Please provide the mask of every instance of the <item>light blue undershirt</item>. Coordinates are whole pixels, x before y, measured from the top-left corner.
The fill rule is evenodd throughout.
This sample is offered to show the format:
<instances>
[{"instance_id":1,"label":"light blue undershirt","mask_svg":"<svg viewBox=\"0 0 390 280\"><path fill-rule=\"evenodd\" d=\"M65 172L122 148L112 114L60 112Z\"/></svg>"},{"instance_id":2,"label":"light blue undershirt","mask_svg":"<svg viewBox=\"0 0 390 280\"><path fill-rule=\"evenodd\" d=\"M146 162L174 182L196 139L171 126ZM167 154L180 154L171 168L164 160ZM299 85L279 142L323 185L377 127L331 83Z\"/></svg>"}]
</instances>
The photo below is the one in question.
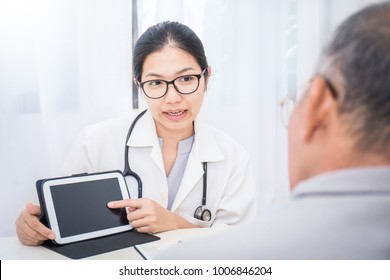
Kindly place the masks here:
<instances>
[{"instance_id":1,"label":"light blue undershirt","mask_svg":"<svg viewBox=\"0 0 390 280\"><path fill-rule=\"evenodd\" d=\"M167 178L168 182L168 205L167 209L171 209L174 200L176 196L181 183L192 147L194 140L194 136L189 137L189 138L179 141L178 146L178 150L176 159L169 175ZM162 147L163 139L159 138L160 147Z\"/></svg>"}]
</instances>

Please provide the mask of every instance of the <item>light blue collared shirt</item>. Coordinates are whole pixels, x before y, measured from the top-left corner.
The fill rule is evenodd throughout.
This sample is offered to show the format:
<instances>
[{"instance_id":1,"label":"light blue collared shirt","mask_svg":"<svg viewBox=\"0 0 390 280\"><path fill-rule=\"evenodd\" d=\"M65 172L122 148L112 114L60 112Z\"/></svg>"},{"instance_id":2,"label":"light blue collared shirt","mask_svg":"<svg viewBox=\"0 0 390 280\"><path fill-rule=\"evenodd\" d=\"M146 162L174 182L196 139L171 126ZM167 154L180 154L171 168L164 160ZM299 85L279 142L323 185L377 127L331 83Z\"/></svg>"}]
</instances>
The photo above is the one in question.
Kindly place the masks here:
<instances>
[{"instance_id":1,"label":"light blue collared shirt","mask_svg":"<svg viewBox=\"0 0 390 280\"><path fill-rule=\"evenodd\" d=\"M167 178L168 182L168 205L167 209L171 209L172 205L177 193L181 183L192 147L194 140L194 136L189 137L189 138L179 141L178 146L178 151L176 159L169 175ZM162 147L163 141L160 137L159 139L160 147Z\"/></svg>"}]
</instances>

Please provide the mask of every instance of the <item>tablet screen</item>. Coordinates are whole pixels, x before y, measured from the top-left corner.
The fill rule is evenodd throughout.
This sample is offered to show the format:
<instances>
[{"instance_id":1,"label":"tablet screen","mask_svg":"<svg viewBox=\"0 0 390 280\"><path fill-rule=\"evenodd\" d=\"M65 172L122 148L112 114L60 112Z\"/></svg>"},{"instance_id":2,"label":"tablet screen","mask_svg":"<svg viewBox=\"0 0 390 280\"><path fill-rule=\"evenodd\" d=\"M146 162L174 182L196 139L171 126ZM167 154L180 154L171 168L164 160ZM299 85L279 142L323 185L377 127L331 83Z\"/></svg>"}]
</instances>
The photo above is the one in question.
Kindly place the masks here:
<instances>
[{"instance_id":1,"label":"tablet screen","mask_svg":"<svg viewBox=\"0 0 390 280\"><path fill-rule=\"evenodd\" d=\"M107 172L105 173L100 173L49 179L43 182L42 187L42 193L49 225L56 235L55 242L59 244L64 244L121 232L132 229L126 217L128 211L124 208L116 209L111 209L107 207L107 203L111 201L130 198L123 175L119 172Z\"/></svg>"},{"instance_id":2,"label":"tablet screen","mask_svg":"<svg viewBox=\"0 0 390 280\"><path fill-rule=\"evenodd\" d=\"M110 178L106 179L98 180L51 186L50 188L60 233L62 237L66 237L96 231L128 224L126 217L126 212L124 208L120 209L110 209L106 206L109 201L118 200L122 200L122 195L119 186L118 178Z\"/></svg>"}]
</instances>

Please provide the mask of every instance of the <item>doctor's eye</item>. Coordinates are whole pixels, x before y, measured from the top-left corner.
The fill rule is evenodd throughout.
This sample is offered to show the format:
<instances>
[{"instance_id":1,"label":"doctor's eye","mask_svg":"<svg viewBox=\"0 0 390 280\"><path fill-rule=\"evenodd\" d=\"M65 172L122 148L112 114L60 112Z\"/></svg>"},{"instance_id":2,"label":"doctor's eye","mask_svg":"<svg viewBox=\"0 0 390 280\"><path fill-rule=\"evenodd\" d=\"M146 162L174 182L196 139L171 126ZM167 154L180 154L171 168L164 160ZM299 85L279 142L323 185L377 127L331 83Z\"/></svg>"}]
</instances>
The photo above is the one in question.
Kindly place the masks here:
<instances>
[{"instance_id":1,"label":"doctor's eye","mask_svg":"<svg viewBox=\"0 0 390 280\"><path fill-rule=\"evenodd\" d=\"M195 81L196 79L196 77L194 76L182 76L181 78L180 76L179 82L182 83L191 83Z\"/></svg>"},{"instance_id":2,"label":"doctor's eye","mask_svg":"<svg viewBox=\"0 0 390 280\"><path fill-rule=\"evenodd\" d=\"M164 82L160 80L151 80L153 81L149 81L144 84L148 87L159 87L164 85Z\"/></svg>"}]
</instances>

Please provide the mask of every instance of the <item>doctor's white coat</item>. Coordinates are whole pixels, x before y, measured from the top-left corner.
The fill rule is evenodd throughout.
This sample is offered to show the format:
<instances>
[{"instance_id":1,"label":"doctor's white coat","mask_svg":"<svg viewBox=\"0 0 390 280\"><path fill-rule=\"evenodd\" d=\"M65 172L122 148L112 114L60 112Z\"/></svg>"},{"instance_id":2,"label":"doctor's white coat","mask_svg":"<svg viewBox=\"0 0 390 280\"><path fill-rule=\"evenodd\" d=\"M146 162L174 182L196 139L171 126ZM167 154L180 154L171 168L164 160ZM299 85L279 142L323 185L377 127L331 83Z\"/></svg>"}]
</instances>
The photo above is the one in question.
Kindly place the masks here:
<instances>
[{"instance_id":1,"label":"doctor's white coat","mask_svg":"<svg viewBox=\"0 0 390 280\"><path fill-rule=\"evenodd\" d=\"M171 210L192 223L202 227L222 225L237 225L255 219L257 208L257 192L254 185L254 181L248 153L228 135L207 125L195 121L195 136L193 145L182 181ZM143 183L143 196L154 200L166 208L168 203L168 185L165 173L161 150L152 115L148 111L136 124L129 141L125 143L128 130L133 120L132 117L113 119L87 127L80 135L72 147L64 163L59 175L64 176L86 172L90 173L124 169L125 144L129 147L129 160L130 168L139 175ZM212 212L212 219L208 222L197 220L194 216L195 209L202 204L203 180L203 162L207 162L207 201L206 208ZM132 198L138 198L137 184L128 187Z\"/></svg>"}]
</instances>

